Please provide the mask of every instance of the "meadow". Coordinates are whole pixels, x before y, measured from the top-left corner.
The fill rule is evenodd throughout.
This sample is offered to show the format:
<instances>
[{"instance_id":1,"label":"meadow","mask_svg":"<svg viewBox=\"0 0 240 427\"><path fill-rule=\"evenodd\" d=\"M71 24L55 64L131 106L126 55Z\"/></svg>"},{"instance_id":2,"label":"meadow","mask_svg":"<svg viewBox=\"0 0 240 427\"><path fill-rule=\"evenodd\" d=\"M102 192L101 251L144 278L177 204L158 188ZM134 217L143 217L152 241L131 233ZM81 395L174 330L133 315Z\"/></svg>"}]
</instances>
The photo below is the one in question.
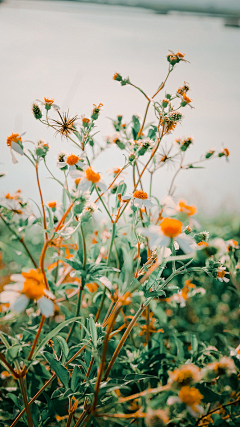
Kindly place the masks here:
<instances>
[{"instance_id":1,"label":"meadow","mask_svg":"<svg viewBox=\"0 0 240 427\"><path fill-rule=\"evenodd\" d=\"M179 175L185 169L191 178L192 169L208 168L213 158L217 159L223 171L231 155L227 147L211 148L189 164L185 156L194 143L192 136L178 136L179 125L195 106L190 96L190 84L182 81L173 93L168 92L168 77L187 60L182 52L170 52L162 62L167 70L162 82L156 82L156 92L150 95L118 71L112 76L117 86L129 86L145 98L146 108L143 118L133 113L131 121L126 122L122 115L112 118L112 132L101 146L96 140L97 122L103 108L102 104L94 105L89 113L72 116L71 110L62 111L52 98L36 99L32 105L32 117L39 125L63 140L66 148L57 155L55 170L48 167L48 159L51 155L51 146L44 140L29 141L26 134L13 133L5 138L13 164L26 158L41 201L24 200L16 179L16 192L1 194L0 217L0 252L1 256L0 285L0 426L59 426L64 427L119 425L186 427L203 426L234 427L240 425L240 355L239 326L240 265L239 261L240 221L236 214L220 215L209 219L198 214L198 207L175 195ZM109 165L109 179L106 183L100 170L95 170L93 162L113 144L125 156L124 166ZM171 168L172 177L167 194L161 199L153 189L155 174L161 168ZM44 200L41 178L43 168L49 173L49 187L53 179L58 184L59 195L53 194L51 200ZM154 111L156 121L148 123L148 112ZM128 171L132 178L131 186L124 181ZM60 170L62 178L56 177L56 170Z\"/></svg>"}]
</instances>

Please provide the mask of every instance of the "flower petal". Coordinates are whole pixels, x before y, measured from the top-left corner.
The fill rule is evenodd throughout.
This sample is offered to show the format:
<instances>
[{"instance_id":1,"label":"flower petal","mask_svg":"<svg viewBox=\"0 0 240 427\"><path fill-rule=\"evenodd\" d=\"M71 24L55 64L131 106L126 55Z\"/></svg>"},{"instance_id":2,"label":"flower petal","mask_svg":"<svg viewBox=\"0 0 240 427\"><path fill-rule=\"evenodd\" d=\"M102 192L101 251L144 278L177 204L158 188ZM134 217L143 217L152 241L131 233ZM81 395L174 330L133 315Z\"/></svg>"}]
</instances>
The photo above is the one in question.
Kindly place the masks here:
<instances>
[{"instance_id":1,"label":"flower petal","mask_svg":"<svg viewBox=\"0 0 240 427\"><path fill-rule=\"evenodd\" d=\"M12 308L14 311L21 312L25 310L29 302L29 298L26 297L26 295L22 294L19 296L18 296L12 306Z\"/></svg>"},{"instance_id":2,"label":"flower petal","mask_svg":"<svg viewBox=\"0 0 240 427\"><path fill-rule=\"evenodd\" d=\"M11 290L5 290L7 291L2 291L0 294L0 302L3 303L8 303L13 304L19 295L20 294L16 292Z\"/></svg>"},{"instance_id":3,"label":"flower petal","mask_svg":"<svg viewBox=\"0 0 240 427\"><path fill-rule=\"evenodd\" d=\"M185 253L190 253L194 251L193 247L191 246L194 244L194 240L191 237L184 234L180 234L180 235L175 238L175 239L179 245Z\"/></svg>"},{"instance_id":4,"label":"flower petal","mask_svg":"<svg viewBox=\"0 0 240 427\"><path fill-rule=\"evenodd\" d=\"M21 148L19 144L13 141L12 141L11 145L12 149L18 153L18 154L23 155L24 153L23 149Z\"/></svg>"},{"instance_id":5,"label":"flower petal","mask_svg":"<svg viewBox=\"0 0 240 427\"><path fill-rule=\"evenodd\" d=\"M49 299L43 296L37 302L38 305L43 316L44 315L45 317L49 317L53 315L54 311L54 306L53 302Z\"/></svg>"},{"instance_id":6,"label":"flower petal","mask_svg":"<svg viewBox=\"0 0 240 427\"><path fill-rule=\"evenodd\" d=\"M21 281L24 282L25 280L25 278L20 274L12 274L10 277L11 282L12 281L19 282Z\"/></svg>"}]
</instances>

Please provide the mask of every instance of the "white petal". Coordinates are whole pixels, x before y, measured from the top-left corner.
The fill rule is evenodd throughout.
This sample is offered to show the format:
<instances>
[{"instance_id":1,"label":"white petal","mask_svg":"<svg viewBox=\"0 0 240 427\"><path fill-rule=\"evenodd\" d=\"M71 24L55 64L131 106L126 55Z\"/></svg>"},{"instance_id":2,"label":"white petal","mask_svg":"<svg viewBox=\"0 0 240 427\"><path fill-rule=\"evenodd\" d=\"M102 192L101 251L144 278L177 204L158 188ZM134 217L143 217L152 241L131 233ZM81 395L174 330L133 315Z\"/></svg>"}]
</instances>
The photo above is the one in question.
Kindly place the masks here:
<instances>
[{"instance_id":1,"label":"white petal","mask_svg":"<svg viewBox=\"0 0 240 427\"><path fill-rule=\"evenodd\" d=\"M23 289L24 284L20 282L18 282L18 283L6 285L4 286L4 290L20 291L20 293Z\"/></svg>"},{"instance_id":2,"label":"white petal","mask_svg":"<svg viewBox=\"0 0 240 427\"><path fill-rule=\"evenodd\" d=\"M181 399L179 397L175 396L170 396L167 401L167 405L171 405L176 403L180 403L181 401Z\"/></svg>"},{"instance_id":3,"label":"white petal","mask_svg":"<svg viewBox=\"0 0 240 427\"><path fill-rule=\"evenodd\" d=\"M82 171L77 170L75 166L75 169L72 165L69 169L69 174L71 178L75 179L81 177L81 175L79 175L79 171L80 172Z\"/></svg>"},{"instance_id":4,"label":"white petal","mask_svg":"<svg viewBox=\"0 0 240 427\"><path fill-rule=\"evenodd\" d=\"M143 205L143 200L141 199L135 198L134 201L134 205L140 208L141 209Z\"/></svg>"},{"instance_id":5,"label":"white petal","mask_svg":"<svg viewBox=\"0 0 240 427\"><path fill-rule=\"evenodd\" d=\"M144 200L143 201L143 205L148 208L155 206L154 205L152 201L148 199Z\"/></svg>"},{"instance_id":6,"label":"white petal","mask_svg":"<svg viewBox=\"0 0 240 427\"><path fill-rule=\"evenodd\" d=\"M49 317L53 315L54 311L54 306L53 302L49 299L43 296L37 302L38 305L42 314L46 317Z\"/></svg>"},{"instance_id":7,"label":"white petal","mask_svg":"<svg viewBox=\"0 0 240 427\"><path fill-rule=\"evenodd\" d=\"M28 298L23 294L21 294L15 301L13 305L12 304L12 308L14 311L21 312L25 310L29 302L29 298Z\"/></svg>"},{"instance_id":8,"label":"white petal","mask_svg":"<svg viewBox=\"0 0 240 427\"><path fill-rule=\"evenodd\" d=\"M12 274L10 277L11 282L12 281L19 282L21 281L24 282L25 280L25 278L20 274Z\"/></svg>"},{"instance_id":9,"label":"white petal","mask_svg":"<svg viewBox=\"0 0 240 427\"><path fill-rule=\"evenodd\" d=\"M11 147L10 148L10 152L12 157L12 161L14 164L18 163L18 161L15 156Z\"/></svg>"},{"instance_id":10,"label":"white petal","mask_svg":"<svg viewBox=\"0 0 240 427\"><path fill-rule=\"evenodd\" d=\"M102 191L106 191L107 189L107 187L105 183L101 180L96 184L100 189Z\"/></svg>"},{"instance_id":11,"label":"white petal","mask_svg":"<svg viewBox=\"0 0 240 427\"><path fill-rule=\"evenodd\" d=\"M9 290L10 291L6 290L7 291L2 291L0 294L0 302L3 303L8 303L13 304L18 296L19 296L19 293Z\"/></svg>"},{"instance_id":12,"label":"white petal","mask_svg":"<svg viewBox=\"0 0 240 427\"><path fill-rule=\"evenodd\" d=\"M57 162L57 167L61 169L62 168L66 166L68 164L65 162Z\"/></svg>"},{"instance_id":13,"label":"white petal","mask_svg":"<svg viewBox=\"0 0 240 427\"><path fill-rule=\"evenodd\" d=\"M159 235L161 236L158 236L157 243L157 245L164 247L166 247L170 244L171 240L168 236L163 235Z\"/></svg>"},{"instance_id":14,"label":"white petal","mask_svg":"<svg viewBox=\"0 0 240 427\"><path fill-rule=\"evenodd\" d=\"M12 149L21 155L25 154L24 153L23 149L21 148L19 144L13 141L11 144Z\"/></svg>"},{"instance_id":15,"label":"white petal","mask_svg":"<svg viewBox=\"0 0 240 427\"><path fill-rule=\"evenodd\" d=\"M78 189L83 191L84 192L89 190L92 184L92 182L87 180L88 179L82 178L78 186Z\"/></svg>"},{"instance_id":16,"label":"white petal","mask_svg":"<svg viewBox=\"0 0 240 427\"><path fill-rule=\"evenodd\" d=\"M191 246L194 242L194 241L191 237L184 234L181 234L175 238L179 245L185 253L189 253L193 252L193 247Z\"/></svg>"}]
</instances>

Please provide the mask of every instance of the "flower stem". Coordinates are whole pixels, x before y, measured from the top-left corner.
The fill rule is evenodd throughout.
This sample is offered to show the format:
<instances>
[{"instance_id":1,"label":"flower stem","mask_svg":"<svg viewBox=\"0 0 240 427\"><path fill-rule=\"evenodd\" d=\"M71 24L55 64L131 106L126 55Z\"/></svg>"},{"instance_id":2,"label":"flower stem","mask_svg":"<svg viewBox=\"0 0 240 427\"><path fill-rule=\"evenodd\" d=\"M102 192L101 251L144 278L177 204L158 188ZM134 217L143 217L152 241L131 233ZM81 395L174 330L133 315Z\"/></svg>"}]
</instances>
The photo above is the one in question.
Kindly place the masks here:
<instances>
[{"instance_id":1,"label":"flower stem","mask_svg":"<svg viewBox=\"0 0 240 427\"><path fill-rule=\"evenodd\" d=\"M27 246L24 241L23 237L20 237L11 227L2 215L0 212L0 217L11 232L11 233L15 235L15 236L18 240L23 246L26 252L31 260L33 264L36 269L38 268L37 264L33 258Z\"/></svg>"},{"instance_id":2,"label":"flower stem","mask_svg":"<svg viewBox=\"0 0 240 427\"><path fill-rule=\"evenodd\" d=\"M39 175L38 170L38 162L36 162L36 174L38 187L41 201L42 209L43 213L43 217L45 233L45 240L47 240L48 239L47 226L46 216L44 204L43 199L42 193L40 185Z\"/></svg>"},{"instance_id":3,"label":"flower stem","mask_svg":"<svg viewBox=\"0 0 240 427\"><path fill-rule=\"evenodd\" d=\"M27 417L28 425L29 427L33 427L32 417L31 414L28 402L27 394L26 389L24 383L24 378L21 376L20 375L19 381L22 394L24 402Z\"/></svg>"}]
</instances>

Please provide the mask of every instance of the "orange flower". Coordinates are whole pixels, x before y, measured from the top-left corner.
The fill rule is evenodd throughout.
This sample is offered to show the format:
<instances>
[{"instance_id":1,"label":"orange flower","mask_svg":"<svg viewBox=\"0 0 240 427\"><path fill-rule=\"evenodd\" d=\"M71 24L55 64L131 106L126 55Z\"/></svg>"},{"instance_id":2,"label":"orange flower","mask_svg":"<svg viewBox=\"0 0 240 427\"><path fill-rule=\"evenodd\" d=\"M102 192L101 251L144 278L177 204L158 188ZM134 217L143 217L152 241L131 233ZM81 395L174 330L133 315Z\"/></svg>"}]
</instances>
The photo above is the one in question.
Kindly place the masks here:
<instances>
[{"instance_id":1,"label":"orange flower","mask_svg":"<svg viewBox=\"0 0 240 427\"><path fill-rule=\"evenodd\" d=\"M183 387L182 387L179 393L179 397L183 403L190 407L195 411L197 411L196 405L198 405L200 404L203 397L199 391L199 390L193 387L185 386Z\"/></svg>"},{"instance_id":2,"label":"orange flower","mask_svg":"<svg viewBox=\"0 0 240 427\"><path fill-rule=\"evenodd\" d=\"M191 100L193 99L188 98L185 92L182 96L183 96L183 100L188 104L193 101Z\"/></svg>"},{"instance_id":3,"label":"orange flower","mask_svg":"<svg viewBox=\"0 0 240 427\"><path fill-rule=\"evenodd\" d=\"M210 245L206 242L204 241L203 241L202 241L198 243L198 246L205 246L206 247Z\"/></svg>"},{"instance_id":4,"label":"orange flower","mask_svg":"<svg viewBox=\"0 0 240 427\"><path fill-rule=\"evenodd\" d=\"M26 295L28 299L36 300L40 299L45 294L44 289L45 291L44 277L42 273L37 270L33 270L33 269L28 272L22 272L22 275L25 279L23 288L22 293Z\"/></svg>"},{"instance_id":5,"label":"orange flower","mask_svg":"<svg viewBox=\"0 0 240 427\"><path fill-rule=\"evenodd\" d=\"M96 292L97 288L98 288L98 284L96 283L89 283L85 285L87 286L87 287L89 291L90 292L92 293Z\"/></svg>"},{"instance_id":6,"label":"orange flower","mask_svg":"<svg viewBox=\"0 0 240 427\"><path fill-rule=\"evenodd\" d=\"M190 206L186 204L187 203L183 200L179 200L179 204L178 202L179 207L179 211L182 212L186 213L188 216L192 216L193 215L197 212L197 208L193 205Z\"/></svg>"},{"instance_id":7,"label":"orange flower","mask_svg":"<svg viewBox=\"0 0 240 427\"><path fill-rule=\"evenodd\" d=\"M201 379L201 373L200 369L196 366L192 364L188 364L190 365L184 365L180 367L182 368L176 369L172 372L170 372L170 375L171 381L178 383L179 387L184 387L191 384L193 382L199 382Z\"/></svg>"},{"instance_id":8,"label":"orange flower","mask_svg":"<svg viewBox=\"0 0 240 427\"><path fill-rule=\"evenodd\" d=\"M44 101L46 105L47 104L52 105L54 103L54 99L52 99L44 97Z\"/></svg>"},{"instance_id":9,"label":"orange flower","mask_svg":"<svg viewBox=\"0 0 240 427\"><path fill-rule=\"evenodd\" d=\"M182 222L176 219L166 218L164 218L160 225L161 230L165 236L172 238L176 237L181 233L182 227Z\"/></svg>"},{"instance_id":10,"label":"orange flower","mask_svg":"<svg viewBox=\"0 0 240 427\"><path fill-rule=\"evenodd\" d=\"M88 124L90 121L91 120L87 118L83 118L82 121L83 123Z\"/></svg>"},{"instance_id":11,"label":"orange flower","mask_svg":"<svg viewBox=\"0 0 240 427\"><path fill-rule=\"evenodd\" d=\"M67 157L66 162L69 166L72 166L78 163L79 159L79 156L72 154L71 154Z\"/></svg>"},{"instance_id":12,"label":"orange flower","mask_svg":"<svg viewBox=\"0 0 240 427\"><path fill-rule=\"evenodd\" d=\"M56 208L57 204L57 202L55 201L51 201L53 202L48 202L48 207L51 208Z\"/></svg>"},{"instance_id":13,"label":"orange flower","mask_svg":"<svg viewBox=\"0 0 240 427\"><path fill-rule=\"evenodd\" d=\"M133 196L134 198L143 199L143 200L148 199L148 194L145 192L140 190L136 190L133 194Z\"/></svg>"},{"instance_id":14,"label":"orange flower","mask_svg":"<svg viewBox=\"0 0 240 427\"><path fill-rule=\"evenodd\" d=\"M80 182L81 178L76 178L75 181L74 181L76 186L78 186L79 182Z\"/></svg>"},{"instance_id":15,"label":"orange flower","mask_svg":"<svg viewBox=\"0 0 240 427\"><path fill-rule=\"evenodd\" d=\"M185 57L185 54L182 54L182 53L178 51L176 54L176 56L177 56L182 59L183 58Z\"/></svg>"},{"instance_id":16,"label":"orange flower","mask_svg":"<svg viewBox=\"0 0 240 427\"><path fill-rule=\"evenodd\" d=\"M94 172L90 166L89 168L87 168L85 172L86 174L86 178L87 180L93 182L91 183L96 183L100 181L101 178L99 173Z\"/></svg>"},{"instance_id":17,"label":"orange flower","mask_svg":"<svg viewBox=\"0 0 240 427\"><path fill-rule=\"evenodd\" d=\"M230 154L229 150L227 149L229 148L224 148L222 151L222 152L224 155L224 156L228 157Z\"/></svg>"},{"instance_id":18,"label":"orange flower","mask_svg":"<svg viewBox=\"0 0 240 427\"><path fill-rule=\"evenodd\" d=\"M17 142L21 142L21 140L22 140L20 135L17 133L15 134L11 133L13 134L8 137L7 138L7 146L10 146L11 147L12 142L19 143Z\"/></svg>"}]
</instances>

